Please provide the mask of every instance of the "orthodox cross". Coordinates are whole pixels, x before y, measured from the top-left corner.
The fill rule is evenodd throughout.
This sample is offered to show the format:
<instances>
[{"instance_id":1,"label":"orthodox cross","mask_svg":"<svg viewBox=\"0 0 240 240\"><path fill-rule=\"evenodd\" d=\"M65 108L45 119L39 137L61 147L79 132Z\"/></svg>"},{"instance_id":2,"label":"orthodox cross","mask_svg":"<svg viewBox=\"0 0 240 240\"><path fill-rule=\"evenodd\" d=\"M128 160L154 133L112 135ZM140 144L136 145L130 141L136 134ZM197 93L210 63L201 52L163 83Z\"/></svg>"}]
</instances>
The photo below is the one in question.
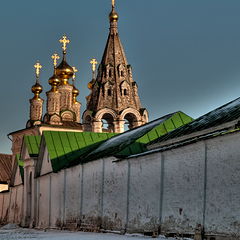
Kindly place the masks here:
<instances>
[{"instance_id":1,"label":"orthodox cross","mask_svg":"<svg viewBox=\"0 0 240 240\"><path fill-rule=\"evenodd\" d=\"M56 68L57 64L57 60L60 59L59 55L55 53L55 55L54 53L51 57L53 60L54 67Z\"/></svg>"},{"instance_id":2,"label":"orthodox cross","mask_svg":"<svg viewBox=\"0 0 240 240\"><path fill-rule=\"evenodd\" d=\"M90 63L92 66L92 71L95 72L96 70L96 65L98 64L97 60L93 58L94 59L91 59Z\"/></svg>"},{"instance_id":3,"label":"orthodox cross","mask_svg":"<svg viewBox=\"0 0 240 240\"><path fill-rule=\"evenodd\" d=\"M98 63L96 59L94 58L92 59L91 59L90 63L92 66L93 77L95 80L95 76L96 66Z\"/></svg>"},{"instance_id":4,"label":"orthodox cross","mask_svg":"<svg viewBox=\"0 0 240 240\"><path fill-rule=\"evenodd\" d=\"M62 37L63 38L58 41L61 43L62 43L62 48L64 52L66 52L67 46L68 43L69 45L70 41L71 40L67 39L67 36L65 35Z\"/></svg>"},{"instance_id":5,"label":"orthodox cross","mask_svg":"<svg viewBox=\"0 0 240 240\"><path fill-rule=\"evenodd\" d=\"M39 79L40 71L40 70L42 67L42 66L38 61L34 66L34 67L36 71L36 75L37 79Z\"/></svg>"},{"instance_id":6,"label":"orthodox cross","mask_svg":"<svg viewBox=\"0 0 240 240\"><path fill-rule=\"evenodd\" d=\"M73 79L74 82L76 77L76 72L78 72L78 69L76 67L72 67L74 72Z\"/></svg>"}]
</instances>

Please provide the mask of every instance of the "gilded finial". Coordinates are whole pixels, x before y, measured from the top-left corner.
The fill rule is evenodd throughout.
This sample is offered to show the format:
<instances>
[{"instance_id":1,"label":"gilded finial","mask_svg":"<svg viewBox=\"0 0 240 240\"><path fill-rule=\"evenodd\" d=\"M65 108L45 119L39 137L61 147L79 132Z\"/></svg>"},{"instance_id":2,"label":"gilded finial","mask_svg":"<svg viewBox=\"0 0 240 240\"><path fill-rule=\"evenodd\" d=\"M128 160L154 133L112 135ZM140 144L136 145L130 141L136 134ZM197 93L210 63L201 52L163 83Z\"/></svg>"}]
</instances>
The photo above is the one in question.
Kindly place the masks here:
<instances>
[{"instance_id":1,"label":"gilded finial","mask_svg":"<svg viewBox=\"0 0 240 240\"><path fill-rule=\"evenodd\" d=\"M115 0L112 0L112 8L115 8Z\"/></svg>"},{"instance_id":2,"label":"gilded finial","mask_svg":"<svg viewBox=\"0 0 240 240\"><path fill-rule=\"evenodd\" d=\"M112 0L112 10L109 15L109 18L110 22L115 22L116 23L117 22L119 17L118 16L117 12L115 10L115 0Z\"/></svg>"},{"instance_id":3,"label":"gilded finial","mask_svg":"<svg viewBox=\"0 0 240 240\"><path fill-rule=\"evenodd\" d=\"M60 59L59 55L55 53L56 54L54 54L50 57L54 60L53 61L54 68L56 68L57 64L57 60Z\"/></svg>"},{"instance_id":4,"label":"gilded finial","mask_svg":"<svg viewBox=\"0 0 240 240\"><path fill-rule=\"evenodd\" d=\"M36 73L36 77L38 80L40 75L40 71L42 67L42 66L39 62L38 60L37 62L34 66Z\"/></svg>"},{"instance_id":5,"label":"gilded finial","mask_svg":"<svg viewBox=\"0 0 240 240\"><path fill-rule=\"evenodd\" d=\"M66 53L67 45L68 44L70 43L70 40L66 38L68 37L65 35L62 37L63 38L58 41L61 43L62 43L62 48L64 53Z\"/></svg>"},{"instance_id":6,"label":"gilded finial","mask_svg":"<svg viewBox=\"0 0 240 240\"><path fill-rule=\"evenodd\" d=\"M78 70L76 67L72 67L74 72L72 79L73 77L73 81L75 81L76 77L76 72L77 74Z\"/></svg>"}]
</instances>

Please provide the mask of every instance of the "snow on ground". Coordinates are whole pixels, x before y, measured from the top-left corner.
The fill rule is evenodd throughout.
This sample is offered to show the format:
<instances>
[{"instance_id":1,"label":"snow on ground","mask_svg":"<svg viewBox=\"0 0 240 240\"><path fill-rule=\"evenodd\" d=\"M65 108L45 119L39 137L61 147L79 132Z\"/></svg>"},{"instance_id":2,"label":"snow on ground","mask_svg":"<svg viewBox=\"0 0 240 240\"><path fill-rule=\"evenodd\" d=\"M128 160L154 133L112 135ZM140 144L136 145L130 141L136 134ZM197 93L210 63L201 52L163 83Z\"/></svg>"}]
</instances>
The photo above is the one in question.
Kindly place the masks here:
<instances>
[{"instance_id":1,"label":"snow on ground","mask_svg":"<svg viewBox=\"0 0 240 240\"><path fill-rule=\"evenodd\" d=\"M0 228L0 240L19 240L23 239L28 240L146 240L153 239L150 237L145 237L141 235L134 234L130 235L121 235L109 233L92 233L80 232L58 231L55 230L41 231L31 229L27 229L19 228L13 225L8 225L5 227ZM172 238L158 237L157 240L174 240L176 239Z\"/></svg>"}]
</instances>

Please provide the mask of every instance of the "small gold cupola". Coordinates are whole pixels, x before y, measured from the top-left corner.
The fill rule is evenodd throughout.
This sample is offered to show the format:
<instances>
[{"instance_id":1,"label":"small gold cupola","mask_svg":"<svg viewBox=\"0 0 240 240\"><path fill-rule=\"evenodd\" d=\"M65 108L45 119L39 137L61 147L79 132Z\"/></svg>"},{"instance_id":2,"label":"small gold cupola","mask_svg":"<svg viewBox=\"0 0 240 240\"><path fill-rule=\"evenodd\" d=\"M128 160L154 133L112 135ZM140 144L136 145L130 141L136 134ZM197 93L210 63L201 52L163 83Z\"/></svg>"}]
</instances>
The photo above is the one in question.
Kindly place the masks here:
<instances>
[{"instance_id":1,"label":"small gold cupola","mask_svg":"<svg viewBox=\"0 0 240 240\"><path fill-rule=\"evenodd\" d=\"M36 82L32 87L32 89L31 89L34 94L34 99L38 100L42 99L40 97L40 93L41 93L43 89L39 82L40 70L42 67L40 63L38 61L34 66L36 73Z\"/></svg>"},{"instance_id":2,"label":"small gold cupola","mask_svg":"<svg viewBox=\"0 0 240 240\"><path fill-rule=\"evenodd\" d=\"M109 18L110 22L117 22L119 18L118 14L115 10L115 0L112 0L112 10L109 15Z\"/></svg>"},{"instance_id":3,"label":"small gold cupola","mask_svg":"<svg viewBox=\"0 0 240 240\"><path fill-rule=\"evenodd\" d=\"M70 42L70 41L65 34L59 41L61 44L62 42L63 57L62 61L56 69L56 74L61 81L61 84L65 85L69 85L68 80L73 77L74 73L74 71L72 67L66 62L66 54L67 44L71 43Z\"/></svg>"},{"instance_id":4,"label":"small gold cupola","mask_svg":"<svg viewBox=\"0 0 240 240\"><path fill-rule=\"evenodd\" d=\"M57 91L57 87L60 83L61 82L58 76L57 77L56 68L57 64L57 60L60 59L59 55L55 53L55 55L54 53L51 57L53 60L54 69L54 73L52 77L50 77L48 83L49 81L49 83L52 87L53 88L49 91L55 92Z\"/></svg>"}]
</instances>

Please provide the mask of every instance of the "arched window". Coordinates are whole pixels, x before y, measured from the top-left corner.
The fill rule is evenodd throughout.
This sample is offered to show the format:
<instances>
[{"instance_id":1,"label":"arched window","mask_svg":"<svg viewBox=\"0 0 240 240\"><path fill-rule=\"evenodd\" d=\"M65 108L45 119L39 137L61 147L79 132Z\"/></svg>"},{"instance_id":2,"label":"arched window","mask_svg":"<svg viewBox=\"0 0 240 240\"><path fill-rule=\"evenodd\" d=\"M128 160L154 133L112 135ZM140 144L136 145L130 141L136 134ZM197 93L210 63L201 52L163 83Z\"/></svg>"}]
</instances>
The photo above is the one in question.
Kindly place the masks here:
<instances>
[{"instance_id":1,"label":"arched window","mask_svg":"<svg viewBox=\"0 0 240 240\"><path fill-rule=\"evenodd\" d=\"M108 89L107 91L107 95L110 96L112 95L112 93L111 89Z\"/></svg>"},{"instance_id":2,"label":"arched window","mask_svg":"<svg viewBox=\"0 0 240 240\"><path fill-rule=\"evenodd\" d=\"M128 94L127 89L124 89L124 96L127 96Z\"/></svg>"},{"instance_id":3,"label":"arched window","mask_svg":"<svg viewBox=\"0 0 240 240\"><path fill-rule=\"evenodd\" d=\"M136 127L137 118L133 113L129 113L127 114L126 114L124 118L125 122L124 127L124 131L126 131L135 127Z\"/></svg>"},{"instance_id":4,"label":"arched window","mask_svg":"<svg viewBox=\"0 0 240 240\"><path fill-rule=\"evenodd\" d=\"M102 120L102 132L113 132L114 130L114 123L113 125L114 120L112 115L108 113L105 113L103 116L101 122Z\"/></svg>"},{"instance_id":5,"label":"arched window","mask_svg":"<svg viewBox=\"0 0 240 240\"><path fill-rule=\"evenodd\" d=\"M124 77L124 71L121 71L121 75L120 73L121 77Z\"/></svg>"}]
</instances>

